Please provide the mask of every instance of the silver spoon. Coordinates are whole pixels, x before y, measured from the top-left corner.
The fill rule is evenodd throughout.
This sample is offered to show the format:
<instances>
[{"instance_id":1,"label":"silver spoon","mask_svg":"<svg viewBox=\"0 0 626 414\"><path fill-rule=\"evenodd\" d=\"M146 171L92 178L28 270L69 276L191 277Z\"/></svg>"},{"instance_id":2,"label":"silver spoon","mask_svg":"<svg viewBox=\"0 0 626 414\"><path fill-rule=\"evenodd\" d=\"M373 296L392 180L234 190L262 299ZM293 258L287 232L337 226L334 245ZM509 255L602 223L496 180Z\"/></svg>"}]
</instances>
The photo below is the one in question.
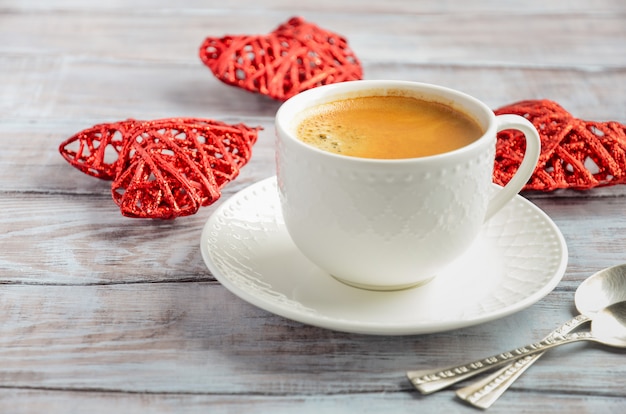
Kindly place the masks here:
<instances>
[{"instance_id":1,"label":"silver spoon","mask_svg":"<svg viewBox=\"0 0 626 414\"><path fill-rule=\"evenodd\" d=\"M575 329L582 324L590 320L589 318L608 305L622 301L626 301L626 263L599 271L580 284L575 293L575 303L580 315L567 322L548 335L544 340L560 335L564 335ZM490 375L485 378L456 391L458 397L476 407L486 409L493 405L502 394L537 360L545 353L541 352L521 358Z\"/></svg>"},{"instance_id":2,"label":"silver spoon","mask_svg":"<svg viewBox=\"0 0 626 414\"><path fill-rule=\"evenodd\" d=\"M565 335L580 325L590 320L586 315L593 315L606 306L626 299L626 264L622 264L598 272L587 279L580 285L575 294L575 303L580 315L567 322L544 338L544 341L556 335ZM491 366L487 366L482 370L467 371L450 377L445 381L441 380L439 388L430 392L439 390L492 368ZM523 371L525 366L530 366L523 364L539 354L534 354L519 359L512 363L516 367L507 367L509 375L515 375L517 369ZM479 394L472 396L476 400ZM487 392L483 389L477 389L480 391ZM473 395L466 392L464 394Z\"/></svg>"},{"instance_id":3,"label":"silver spoon","mask_svg":"<svg viewBox=\"0 0 626 414\"><path fill-rule=\"evenodd\" d=\"M609 306L601 310L591 318L591 330L586 332L571 333L566 335L555 337L528 345L462 365L442 369L418 371L408 371L407 375L416 389L426 395L446 387L460 380L459 377L466 378L489 369L503 365L517 359L553 348L564 344L582 341L592 341L615 347L626 348L626 300Z\"/></svg>"},{"instance_id":4,"label":"silver spoon","mask_svg":"<svg viewBox=\"0 0 626 414\"><path fill-rule=\"evenodd\" d=\"M508 363L519 358L556 347L568 343L583 341L592 341L615 347L626 348L626 300L612 305L600 311L592 318L591 331L567 334L525 346L466 364L442 369L415 371L410 371L406 374L416 389L426 395L446 387L462 379Z\"/></svg>"}]
</instances>

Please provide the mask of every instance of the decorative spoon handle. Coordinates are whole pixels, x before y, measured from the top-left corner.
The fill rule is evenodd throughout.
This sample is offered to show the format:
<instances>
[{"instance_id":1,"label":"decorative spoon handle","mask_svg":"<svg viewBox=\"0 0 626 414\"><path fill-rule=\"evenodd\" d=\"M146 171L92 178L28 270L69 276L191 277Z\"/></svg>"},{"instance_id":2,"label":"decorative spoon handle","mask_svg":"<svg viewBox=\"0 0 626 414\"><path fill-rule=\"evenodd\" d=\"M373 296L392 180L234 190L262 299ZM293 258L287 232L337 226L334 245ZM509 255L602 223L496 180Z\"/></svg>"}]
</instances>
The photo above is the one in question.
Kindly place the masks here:
<instances>
[{"instance_id":1,"label":"decorative spoon handle","mask_svg":"<svg viewBox=\"0 0 626 414\"><path fill-rule=\"evenodd\" d=\"M551 337L547 339L502 353L485 358L466 364L441 369L429 370L408 371L407 376L417 390L424 394L429 394L447 387L464 379L485 371L504 365L514 360L537 353L565 344L580 341L599 341L591 332L581 332L561 336Z\"/></svg>"},{"instance_id":2,"label":"decorative spoon handle","mask_svg":"<svg viewBox=\"0 0 626 414\"><path fill-rule=\"evenodd\" d=\"M474 383L456 391L458 397L472 405L479 408L486 409L490 407L513 383L518 378L538 359L545 353L543 352L525 356L508 365L483 379L479 380ZM565 323L545 337L544 340L548 340L553 337L562 336L567 334L591 319L583 315L579 315Z\"/></svg>"}]
</instances>

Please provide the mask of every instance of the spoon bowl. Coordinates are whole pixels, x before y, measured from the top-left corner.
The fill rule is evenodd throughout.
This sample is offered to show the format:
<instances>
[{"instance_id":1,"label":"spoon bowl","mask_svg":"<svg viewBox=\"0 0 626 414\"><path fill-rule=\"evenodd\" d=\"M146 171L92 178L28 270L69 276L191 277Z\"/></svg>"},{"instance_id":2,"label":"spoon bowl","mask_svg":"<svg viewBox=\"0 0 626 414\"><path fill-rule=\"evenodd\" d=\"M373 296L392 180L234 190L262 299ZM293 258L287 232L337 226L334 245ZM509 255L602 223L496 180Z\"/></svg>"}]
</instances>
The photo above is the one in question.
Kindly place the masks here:
<instances>
[{"instance_id":1,"label":"spoon bowl","mask_svg":"<svg viewBox=\"0 0 626 414\"><path fill-rule=\"evenodd\" d=\"M599 271L582 282L577 289L575 295L575 303L577 311L584 315L591 316L606 307L617 302L626 301L626 264L622 264Z\"/></svg>"},{"instance_id":2,"label":"spoon bowl","mask_svg":"<svg viewBox=\"0 0 626 414\"><path fill-rule=\"evenodd\" d=\"M622 301L611 305L601 310L595 314L592 320L590 333L595 337L597 342L614 347L622 348L626 348L626 301ZM577 334L571 334L566 336L572 336ZM589 340L593 340L590 336Z\"/></svg>"}]
</instances>

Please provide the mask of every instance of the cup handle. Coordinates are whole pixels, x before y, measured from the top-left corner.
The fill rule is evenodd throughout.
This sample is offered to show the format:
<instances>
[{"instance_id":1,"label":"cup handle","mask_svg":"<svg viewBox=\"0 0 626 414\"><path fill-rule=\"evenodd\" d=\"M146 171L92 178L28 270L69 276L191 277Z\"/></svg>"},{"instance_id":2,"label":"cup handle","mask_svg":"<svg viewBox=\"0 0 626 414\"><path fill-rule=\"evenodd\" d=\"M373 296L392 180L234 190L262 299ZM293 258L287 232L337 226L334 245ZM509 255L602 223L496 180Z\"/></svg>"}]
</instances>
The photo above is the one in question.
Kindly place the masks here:
<instances>
[{"instance_id":1,"label":"cup handle","mask_svg":"<svg viewBox=\"0 0 626 414\"><path fill-rule=\"evenodd\" d=\"M521 164L515 174L508 183L493 196L488 205L484 221L488 220L507 204L514 196L518 194L530 178L537 164L541 149L541 142L537 131L532 123L521 116L510 114L496 116L497 132L504 130L511 129L518 130L524 134L526 141L526 150Z\"/></svg>"}]
</instances>

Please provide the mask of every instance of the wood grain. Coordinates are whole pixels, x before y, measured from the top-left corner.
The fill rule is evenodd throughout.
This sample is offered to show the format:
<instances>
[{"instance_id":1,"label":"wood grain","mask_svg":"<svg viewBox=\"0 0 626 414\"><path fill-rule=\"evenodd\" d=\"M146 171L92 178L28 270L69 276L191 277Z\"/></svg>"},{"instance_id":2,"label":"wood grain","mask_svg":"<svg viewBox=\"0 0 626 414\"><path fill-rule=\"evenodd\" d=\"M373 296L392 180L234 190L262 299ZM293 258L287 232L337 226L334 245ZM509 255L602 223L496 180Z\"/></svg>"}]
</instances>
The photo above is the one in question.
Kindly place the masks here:
<instances>
[{"instance_id":1,"label":"wood grain","mask_svg":"<svg viewBox=\"0 0 626 414\"><path fill-rule=\"evenodd\" d=\"M403 374L408 369L434 368L481 357L538 339L574 314L573 295L580 282L601 268L626 262L626 216L624 210L625 187L525 195L547 213L563 232L570 252L566 275L552 293L522 312L489 323L438 334L397 337L354 335L306 326L255 308L224 289L203 265L199 250L200 230L218 204L246 186L274 174L274 114L281 103L221 84L198 59L198 47L206 36L267 33L295 14L345 36L362 62L366 79L401 79L441 84L468 92L494 108L520 100L545 98L557 101L576 116L586 119L626 121L626 3L616 0L501 1L321 0L306 3L281 0L222 2L214 1L114 0L93 3L70 0L2 0L0 4L0 315L0 413L214 412L477 412L446 391L425 398L413 390ZM135 220L122 217L110 196L110 184L75 171L57 153L62 140L93 124L130 118L147 119L192 115L263 127L252 159L236 180L225 187L220 201L195 215L173 221ZM626 406L624 351L579 343L548 353L489 412L623 412Z\"/></svg>"}]
</instances>

